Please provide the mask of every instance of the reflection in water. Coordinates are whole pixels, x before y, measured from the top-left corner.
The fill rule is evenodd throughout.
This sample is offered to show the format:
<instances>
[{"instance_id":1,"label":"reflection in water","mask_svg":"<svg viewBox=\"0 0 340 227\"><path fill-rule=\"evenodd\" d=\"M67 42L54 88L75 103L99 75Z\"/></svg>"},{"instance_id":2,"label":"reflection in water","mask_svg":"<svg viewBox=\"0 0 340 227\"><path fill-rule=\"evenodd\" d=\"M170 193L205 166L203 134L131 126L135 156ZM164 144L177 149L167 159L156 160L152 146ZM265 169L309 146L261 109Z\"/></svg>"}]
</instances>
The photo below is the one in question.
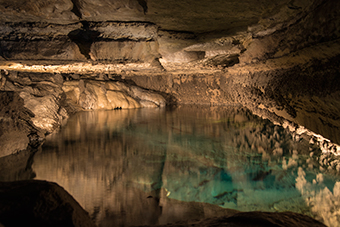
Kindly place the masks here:
<instances>
[{"instance_id":1,"label":"reflection in water","mask_svg":"<svg viewBox=\"0 0 340 227\"><path fill-rule=\"evenodd\" d=\"M179 206L177 201L202 202L243 211L292 211L306 214L323 221L330 226L340 222L333 210L340 198L340 183L334 184L340 178L328 171L320 172L319 161L309 155L320 153L319 149L302 138L295 139L284 129L253 115L245 109L237 107L210 107L180 106L175 110L151 109L122 110L79 113L70 119L65 127L58 133L51 135L47 140L42 151L35 156L33 167L37 179L43 179L56 182L65 188L90 214L99 226L107 226L118 225L123 226L161 224L192 218L208 217L210 211L206 206L189 210L185 205ZM332 202L332 208L323 209L317 206L327 199ZM334 216L332 220L325 220L329 216Z\"/></svg>"}]
</instances>

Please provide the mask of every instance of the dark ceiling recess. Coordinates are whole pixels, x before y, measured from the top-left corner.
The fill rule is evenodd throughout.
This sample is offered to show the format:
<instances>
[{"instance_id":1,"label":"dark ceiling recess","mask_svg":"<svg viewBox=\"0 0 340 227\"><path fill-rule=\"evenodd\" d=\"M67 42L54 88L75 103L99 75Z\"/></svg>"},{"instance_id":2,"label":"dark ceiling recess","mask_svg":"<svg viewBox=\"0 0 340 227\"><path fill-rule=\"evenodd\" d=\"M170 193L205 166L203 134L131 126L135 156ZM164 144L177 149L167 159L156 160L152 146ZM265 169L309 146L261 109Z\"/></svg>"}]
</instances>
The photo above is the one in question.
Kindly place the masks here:
<instances>
[{"instance_id":1,"label":"dark ceiling recess","mask_svg":"<svg viewBox=\"0 0 340 227\"><path fill-rule=\"evenodd\" d=\"M148 11L147 0L137 0L140 6L141 4L142 7L145 15Z\"/></svg>"},{"instance_id":2,"label":"dark ceiling recess","mask_svg":"<svg viewBox=\"0 0 340 227\"><path fill-rule=\"evenodd\" d=\"M68 36L72 41L78 45L80 51L87 59L91 59L89 54L91 50L91 46L92 44L97 38L100 34L99 32L90 30L89 27L89 25L87 21L82 21L82 25L83 25L81 29L77 29L69 33Z\"/></svg>"},{"instance_id":3,"label":"dark ceiling recess","mask_svg":"<svg viewBox=\"0 0 340 227\"><path fill-rule=\"evenodd\" d=\"M80 5L79 0L71 0L73 4L73 7L71 11L72 12L78 17L81 19L82 19L82 15L80 11L80 7L81 9Z\"/></svg>"}]
</instances>

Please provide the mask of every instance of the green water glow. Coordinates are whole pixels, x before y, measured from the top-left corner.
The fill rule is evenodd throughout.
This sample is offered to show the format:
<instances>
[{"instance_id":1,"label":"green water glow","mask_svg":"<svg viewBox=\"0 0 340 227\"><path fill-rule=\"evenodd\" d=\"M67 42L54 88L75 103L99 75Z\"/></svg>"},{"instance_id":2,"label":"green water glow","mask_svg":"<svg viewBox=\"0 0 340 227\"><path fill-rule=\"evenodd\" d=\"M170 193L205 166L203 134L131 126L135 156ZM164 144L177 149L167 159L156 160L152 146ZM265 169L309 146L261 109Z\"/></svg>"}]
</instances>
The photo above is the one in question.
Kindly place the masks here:
<instances>
[{"instance_id":1,"label":"green water glow","mask_svg":"<svg viewBox=\"0 0 340 227\"><path fill-rule=\"evenodd\" d=\"M301 138L297 140L286 130L254 115L246 109L237 107L211 107L181 106L174 110L158 109L147 109L104 111L79 113L72 117L60 131L48 137L41 152L35 155L32 168L37 178L56 182L67 190L90 214L99 226L109 226L114 224L123 226L161 224L196 217L192 207L188 216L189 208L183 202L204 202L224 208L236 209L242 211L291 211L306 214L323 221L330 226L339 225L338 215L333 212L340 200L340 184L335 184L340 178L335 171L323 171L317 159L321 149Z\"/></svg>"}]
</instances>

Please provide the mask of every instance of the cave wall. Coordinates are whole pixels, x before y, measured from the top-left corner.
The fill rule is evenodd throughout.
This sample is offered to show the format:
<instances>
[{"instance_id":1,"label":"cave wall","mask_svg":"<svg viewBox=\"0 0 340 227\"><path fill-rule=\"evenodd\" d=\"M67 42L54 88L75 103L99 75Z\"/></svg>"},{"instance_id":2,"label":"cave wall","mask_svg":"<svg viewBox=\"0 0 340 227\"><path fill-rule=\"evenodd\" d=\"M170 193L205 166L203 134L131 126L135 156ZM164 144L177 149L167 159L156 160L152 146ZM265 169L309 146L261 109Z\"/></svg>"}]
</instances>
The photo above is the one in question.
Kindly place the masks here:
<instances>
[{"instance_id":1,"label":"cave wall","mask_svg":"<svg viewBox=\"0 0 340 227\"><path fill-rule=\"evenodd\" d=\"M61 74L3 71L1 73L2 86L0 88L1 113L0 124L0 137L1 141L0 148L0 157L15 154L26 149L31 150L38 147L43 141L45 135L50 134L60 127L68 118L72 114L79 111L98 110L109 110L137 108L153 108L165 106L166 101L164 97L159 94L119 81L114 81L101 75L91 79L93 76Z\"/></svg>"},{"instance_id":2,"label":"cave wall","mask_svg":"<svg viewBox=\"0 0 340 227\"><path fill-rule=\"evenodd\" d=\"M175 104L243 105L262 116L282 125L287 123L295 129L302 126L326 138L327 144L331 142L340 144L340 78L340 5L339 1L317 0L303 0L299 1L283 0L250 1L244 0L214 0L210 1L196 0L169 1L143 0L0 0L0 174L1 182L35 178L32 168L32 157L39 149L46 135L55 132L74 112L92 110L116 110L122 108L162 107ZM16 196L31 187L31 182L16 184L0 183L1 196L8 197L8 188L25 187L12 195ZM86 213L72 200L77 212L93 226ZM13 222L14 217L2 217L0 225ZM170 209L174 203L166 200L164 207ZM63 194L57 186L46 183L49 187ZM340 151L339 147L331 151L337 155ZM135 191L136 196L146 196ZM208 220L196 224L208 223Z\"/></svg>"},{"instance_id":3,"label":"cave wall","mask_svg":"<svg viewBox=\"0 0 340 227\"><path fill-rule=\"evenodd\" d=\"M251 63L258 60L280 57L305 47L339 38L339 20L338 15L339 5L336 1L309 0L294 2L281 0L253 3L246 1L230 1L226 2L220 0L196 2L189 0L179 2L175 1L169 1L161 4L150 0L110 1L71 0L61 2L49 1L42 3L35 1L25 1L24 5L16 1L3 0L2 13L0 22L1 58L9 60L74 60L79 61L90 59L94 61L139 62L149 62L155 58L163 58L164 63L169 62L181 63L205 59L204 63L214 67L219 66L224 67L235 64L235 60L227 59L233 56L239 57L238 63Z\"/></svg>"},{"instance_id":4,"label":"cave wall","mask_svg":"<svg viewBox=\"0 0 340 227\"><path fill-rule=\"evenodd\" d=\"M123 104L118 100L127 100L126 96L134 98L138 96L138 101L129 107L154 106L161 106L166 102L170 104L182 103L220 105L239 104L267 111L282 117L296 124L305 126L311 130L339 143L339 86L340 20L339 15L340 3L334 1L318 0L290 1L281 0L256 2L240 1L169 1L161 3L151 0L109 1L105 0L25 1L25 2L2 0L0 22L0 69L2 69L1 90L8 92L18 92L19 96L25 100L25 106L35 114L43 116L39 103L43 100L50 103L45 119L52 119L51 122L32 122L44 129L50 124L48 132L52 132L66 115L60 106L72 102L67 111L78 111L84 109L112 109L129 106L128 101ZM20 76L22 72L49 73L49 80L33 81L24 76ZM143 95L152 91L161 94L164 98L158 97L140 102ZM111 89L119 82L130 84L127 88ZM130 85L138 86L144 89L142 93L137 87L133 89Z\"/></svg>"}]
</instances>

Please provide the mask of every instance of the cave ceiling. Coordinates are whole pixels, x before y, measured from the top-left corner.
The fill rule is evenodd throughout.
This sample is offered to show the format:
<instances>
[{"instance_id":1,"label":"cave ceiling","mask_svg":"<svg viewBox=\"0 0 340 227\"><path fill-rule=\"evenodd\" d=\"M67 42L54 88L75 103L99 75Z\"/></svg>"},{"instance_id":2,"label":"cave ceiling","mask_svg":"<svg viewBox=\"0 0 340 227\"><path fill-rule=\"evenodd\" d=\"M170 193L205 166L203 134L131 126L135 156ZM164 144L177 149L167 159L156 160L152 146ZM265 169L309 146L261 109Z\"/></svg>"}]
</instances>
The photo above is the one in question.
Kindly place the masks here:
<instances>
[{"instance_id":1,"label":"cave ceiling","mask_svg":"<svg viewBox=\"0 0 340 227\"><path fill-rule=\"evenodd\" d=\"M310 12L325 4L321 0L305 0L301 1L281 0L242 1L230 0L197 1L191 0L180 1L176 0L165 1L145 0L57 0L38 1L28 0L0 0L0 24L1 58L7 60L50 60L77 61L92 60L98 62L104 61L145 62L150 63L154 59L162 58L164 62L184 63L217 57L208 65L225 67L240 62L250 62L254 59L260 59L259 52L274 54L278 52L282 55L290 52L297 44L293 43L293 47L282 47L277 51L277 45L285 38L284 30L293 26L300 30L299 20L311 20L308 16ZM275 37L258 47L254 38L261 38L278 32L281 39ZM116 41L126 41L122 52L111 54L104 49L117 48ZM238 56L246 51L251 43L257 49L243 58ZM154 41L154 43L136 45L130 42L146 42ZM316 29L310 26L305 29ZM324 18L319 19L325 23ZM319 21L320 26L324 25ZM271 43L276 42L276 46ZM319 40L310 40L316 42Z\"/></svg>"},{"instance_id":2,"label":"cave ceiling","mask_svg":"<svg viewBox=\"0 0 340 227\"><path fill-rule=\"evenodd\" d=\"M162 29L166 30L185 31L197 33L201 33L215 31L225 31L243 29L255 24L262 20L274 15L282 11L293 11L292 12L301 10L312 1L270 0L255 1L245 0L228 0L230 1L218 0L207 1L187 0L182 1L174 0L167 1L145 0L72 0L49 0L45 1L21 0L0 0L1 22L34 22L41 21L60 24L74 23L80 20L93 21L148 21L156 24Z\"/></svg>"}]
</instances>

